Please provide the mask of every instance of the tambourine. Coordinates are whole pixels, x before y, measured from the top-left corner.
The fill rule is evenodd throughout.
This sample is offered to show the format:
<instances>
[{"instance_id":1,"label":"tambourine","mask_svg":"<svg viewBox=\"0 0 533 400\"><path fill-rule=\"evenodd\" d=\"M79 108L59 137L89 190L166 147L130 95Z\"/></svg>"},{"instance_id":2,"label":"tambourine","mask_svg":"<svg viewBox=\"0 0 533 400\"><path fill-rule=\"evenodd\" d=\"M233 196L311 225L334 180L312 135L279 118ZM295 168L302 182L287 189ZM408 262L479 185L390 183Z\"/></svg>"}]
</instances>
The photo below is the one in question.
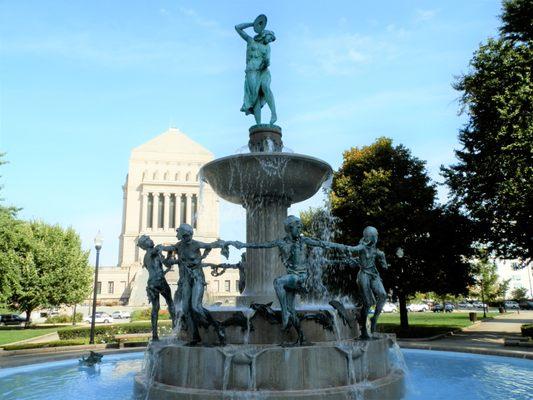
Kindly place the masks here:
<instances>
[{"instance_id":1,"label":"tambourine","mask_svg":"<svg viewBox=\"0 0 533 400\"><path fill-rule=\"evenodd\" d=\"M267 22L267 17L263 14L261 14L255 19L253 23L253 27L254 31L258 34L261 34L264 30L266 26Z\"/></svg>"}]
</instances>

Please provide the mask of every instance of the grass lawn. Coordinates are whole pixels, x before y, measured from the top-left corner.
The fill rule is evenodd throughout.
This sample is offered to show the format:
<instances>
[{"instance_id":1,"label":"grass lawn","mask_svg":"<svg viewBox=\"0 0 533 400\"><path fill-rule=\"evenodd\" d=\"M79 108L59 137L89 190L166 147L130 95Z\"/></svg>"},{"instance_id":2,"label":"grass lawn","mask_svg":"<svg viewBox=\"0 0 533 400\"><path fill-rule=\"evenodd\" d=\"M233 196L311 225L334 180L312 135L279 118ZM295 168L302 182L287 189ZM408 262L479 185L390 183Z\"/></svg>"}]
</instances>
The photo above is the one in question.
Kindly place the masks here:
<instances>
[{"instance_id":1,"label":"grass lawn","mask_svg":"<svg viewBox=\"0 0 533 400\"><path fill-rule=\"evenodd\" d=\"M35 329L4 329L0 330L0 345L11 343L51 333L57 331L57 328L39 328Z\"/></svg>"},{"instance_id":2,"label":"grass lawn","mask_svg":"<svg viewBox=\"0 0 533 400\"><path fill-rule=\"evenodd\" d=\"M400 338L419 338L428 337L470 326L472 323L469 319L469 314L456 312L450 313L442 313L425 312L421 313L408 313L409 325L409 330L402 330L400 326L400 317L399 313L383 314L380 317L378 323L378 330L382 332L396 333ZM477 318L480 319L483 317L483 313L478 311ZM498 313L488 313L487 316L492 317Z\"/></svg>"}]
</instances>

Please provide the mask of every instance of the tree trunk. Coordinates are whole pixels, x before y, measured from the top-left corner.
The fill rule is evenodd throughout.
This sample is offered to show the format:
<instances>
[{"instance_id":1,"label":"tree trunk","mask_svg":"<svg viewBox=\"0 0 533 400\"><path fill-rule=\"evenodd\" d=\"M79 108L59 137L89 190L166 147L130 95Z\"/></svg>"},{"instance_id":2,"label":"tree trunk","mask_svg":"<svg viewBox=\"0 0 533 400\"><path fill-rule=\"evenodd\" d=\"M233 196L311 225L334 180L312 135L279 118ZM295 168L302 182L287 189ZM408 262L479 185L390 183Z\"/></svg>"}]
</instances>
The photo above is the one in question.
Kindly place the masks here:
<instances>
[{"instance_id":1,"label":"tree trunk","mask_svg":"<svg viewBox=\"0 0 533 400\"><path fill-rule=\"evenodd\" d=\"M26 314L25 328L29 327L29 326L31 322L31 312L34 310L32 309L27 309L25 310Z\"/></svg>"},{"instance_id":2,"label":"tree trunk","mask_svg":"<svg viewBox=\"0 0 533 400\"><path fill-rule=\"evenodd\" d=\"M72 324L73 326L76 325L76 309L77 305L75 303L73 309Z\"/></svg>"},{"instance_id":3,"label":"tree trunk","mask_svg":"<svg viewBox=\"0 0 533 400\"><path fill-rule=\"evenodd\" d=\"M398 295L399 304L400 312L400 318L401 328L402 330L406 330L409 328L408 315L407 307L406 302L406 297L404 293L400 292Z\"/></svg>"}]
</instances>

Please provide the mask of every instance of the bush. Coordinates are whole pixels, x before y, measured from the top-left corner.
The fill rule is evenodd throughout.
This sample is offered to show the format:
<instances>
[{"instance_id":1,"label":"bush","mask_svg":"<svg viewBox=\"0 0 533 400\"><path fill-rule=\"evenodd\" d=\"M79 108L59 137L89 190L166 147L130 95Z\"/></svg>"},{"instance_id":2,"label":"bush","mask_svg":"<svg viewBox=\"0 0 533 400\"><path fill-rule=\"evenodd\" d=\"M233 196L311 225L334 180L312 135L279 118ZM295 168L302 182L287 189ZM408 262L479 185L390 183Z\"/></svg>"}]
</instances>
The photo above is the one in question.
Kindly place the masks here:
<instances>
[{"instance_id":1,"label":"bush","mask_svg":"<svg viewBox=\"0 0 533 400\"><path fill-rule=\"evenodd\" d=\"M398 338L426 338L441 334L447 333L461 328L460 326L446 325L410 325L407 330L402 329L400 325L396 324L390 324L387 323L383 324L378 324L378 331L385 333L395 333Z\"/></svg>"},{"instance_id":2,"label":"bush","mask_svg":"<svg viewBox=\"0 0 533 400\"><path fill-rule=\"evenodd\" d=\"M61 315L57 315L48 317L45 321L45 323L53 323L51 324L60 323L71 323L72 321L72 315L63 314ZM75 322L81 322L83 319L83 314L81 313L76 313L75 316Z\"/></svg>"},{"instance_id":3,"label":"bush","mask_svg":"<svg viewBox=\"0 0 533 400\"><path fill-rule=\"evenodd\" d=\"M527 337L533 338L533 324L524 324L521 326L521 330L522 336Z\"/></svg>"},{"instance_id":4,"label":"bush","mask_svg":"<svg viewBox=\"0 0 533 400\"><path fill-rule=\"evenodd\" d=\"M151 319L151 310L152 309L148 308L147 309L137 310L133 311L131 314L131 321L146 321ZM159 318L159 320L168 320L170 319L170 315L167 309L160 309L159 314L158 312Z\"/></svg>"},{"instance_id":5,"label":"bush","mask_svg":"<svg viewBox=\"0 0 533 400\"><path fill-rule=\"evenodd\" d=\"M144 333L151 332L151 326L150 322L131 322L133 323L110 325L99 325L95 326L95 340L99 343L108 343L114 341L115 335L123 334ZM86 326L87 327L67 328L58 330L58 334L61 340L86 338L90 338L90 327ZM160 321L159 328L160 333L170 333L171 329L171 325L170 321Z\"/></svg>"},{"instance_id":6,"label":"bush","mask_svg":"<svg viewBox=\"0 0 533 400\"><path fill-rule=\"evenodd\" d=\"M64 346L81 345L88 344L88 339L70 339L68 340L64 340L54 341L42 343L27 343L15 345L6 345L2 348L7 351L19 350L40 348L44 348Z\"/></svg>"}]
</instances>

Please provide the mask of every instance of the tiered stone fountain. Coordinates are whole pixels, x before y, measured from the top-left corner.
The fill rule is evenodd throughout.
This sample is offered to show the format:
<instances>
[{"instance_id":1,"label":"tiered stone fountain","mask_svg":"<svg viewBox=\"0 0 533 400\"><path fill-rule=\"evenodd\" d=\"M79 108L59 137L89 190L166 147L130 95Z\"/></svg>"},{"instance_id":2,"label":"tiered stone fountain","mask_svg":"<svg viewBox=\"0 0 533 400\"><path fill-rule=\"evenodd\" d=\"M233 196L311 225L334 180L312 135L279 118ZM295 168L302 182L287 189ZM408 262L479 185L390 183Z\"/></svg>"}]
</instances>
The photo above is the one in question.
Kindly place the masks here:
<instances>
[{"instance_id":1,"label":"tiered stone fountain","mask_svg":"<svg viewBox=\"0 0 533 400\"><path fill-rule=\"evenodd\" d=\"M377 335L371 340L360 340L355 307L342 307L339 302L321 305L300 304L297 309L304 335L313 345L281 347L280 343L297 339L295 331L289 334L282 331L273 282L275 278L286 273L276 248L266 249L247 249L245 266L246 286L244 293L237 300L237 308L219 308L211 310L211 315L225 326L227 344L220 347L214 331L201 330L202 344L191 347L184 345L185 334L150 344L147 353L145 369L135 378L135 393L137 398L165 400L255 399L400 399L403 393L403 371L389 360L391 346L397 348L393 336ZM314 196L333 171L326 162L306 155L283 152L282 132L279 126L258 124L249 129L249 152L216 159L202 167L201 176L223 199L246 208L247 243L268 242L285 236L283 223L289 206ZM247 43L247 77L243 110L249 113L249 105L268 103L274 116L274 102L269 87L268 60L260 61L270 53L265 50L274 37L273 33L265 30L266 16L259 16L255 22L237 25L236 30ZM251 39L243 30L253 26L258 35ZM261 77L268 77L250 98L253 87ZM253 107L256 119L260 121L260 108ZM248 71L261 73L248 76Z\"/></svg>"},{"instance_id":2,"label":"tiered stone fountain","mask_svg":"<svg viewBox=\"0 0 533 400\"><path fill-rule=\"evenodd\" d=\"M227 346L217 346L217 337L213 331L202 330L203 346L188 347L179 342L163 342L152 344L147 351L149 355L145 370L135 378L136 395L140 398L155 399L225 399L229 398L294 399L399 399L403 392L403 372L389 361L389 349L394 343L394 337L383 335L370 340L356 340L359 335L354 308L348 308L344 315L329 305L299 305L298 310L302 318L302 328L306 336L315 345L283 348L279 344L288 339L296 340L295 333L291 339L281 329L275 315L278 310L258 305L277 301L272 284L275 277L284 274L276 249L247 249L246 289L237 301L239 307L231 309L222 307L210 311L218 321L230 321L226 324ZM276 239L284 236L283 222L290 204L307 199L316 193L331 173L331 167L319 159L299 154L282 152L281 129L273 126L257 126L250 129L250 152L216 159L202 168L203 177L223 199L245 206L247 213L247 242L262 242Z\"/></svg>"}]
</instances>

